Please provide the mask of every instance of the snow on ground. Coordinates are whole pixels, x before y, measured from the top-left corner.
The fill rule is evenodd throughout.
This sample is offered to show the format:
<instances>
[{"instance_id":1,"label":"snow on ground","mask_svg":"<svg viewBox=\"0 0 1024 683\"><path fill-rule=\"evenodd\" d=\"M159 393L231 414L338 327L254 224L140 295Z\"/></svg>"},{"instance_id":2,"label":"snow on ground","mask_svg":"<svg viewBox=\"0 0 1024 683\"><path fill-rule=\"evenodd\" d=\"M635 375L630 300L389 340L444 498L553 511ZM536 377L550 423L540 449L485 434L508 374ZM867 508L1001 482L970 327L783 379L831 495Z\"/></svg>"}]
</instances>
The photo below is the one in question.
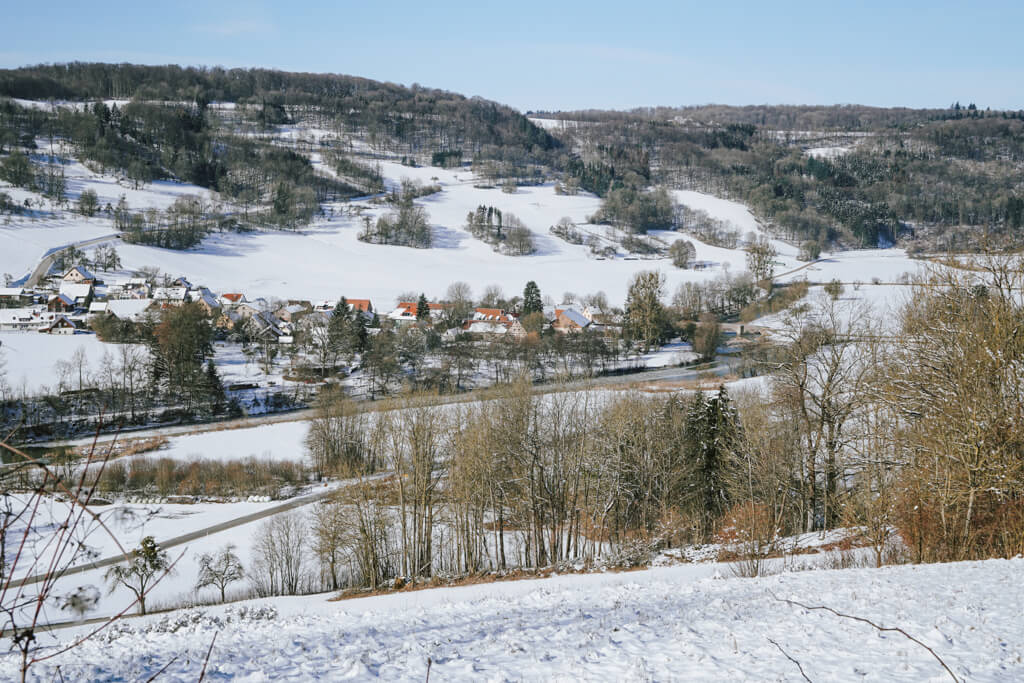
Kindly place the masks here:
<instances>
[{"instance_id":1,"label":"snow on ground","mask_svg":"<svg viewBox=\"0 0 1024 683\"><path fill-rule=\"evenodd\" d=\"M693 362L699 359L699 355L692 350L692 345L685 342L674 342L665 345L647 354L640 356L639 361L645 368L658 368L674 366Z\"/></svg>"},{"instance_id":2,"label":"snow on ground","mask_svg":"<svg viewBox=\"0 0 1024 683\"><path fill-rule=\"evenodd\" d=\"M46 253L70 244L114 234L113 222L101 213L91 219L79 216L70 211L44 211L38 217L19 215L8 217L0 225L0 273L10 273L16 280L30 273ZM134 190L132 184L113 175L94 173L79 161L72 159L64 162L64 169L68 200L74 203L85 189L91 189L97 193L100 207L116 206L122 194L131 210L139 210L151 207L165 209L182 196L197 195L209 200L213 196L209 190L193 185L168 181L156 181ZM20 204L26 199L36 201L41 198L39 194L0 183L0 191L6 192Z\"/></svg>"},{"instance_id":3,"label":"snow on ground","mask_svg":"<svg viewBox=\"0 0 1024 683\"><path fill-rule=\"evenodd\" d=\"M822 283L837 279L844 283L850 284L860 282L868 283L877 278L883 283L892 283L900 281L905 272L912 276L920 273L929 266L926 262L910 258L903 249L880 249L854 250L825 254L820 261L812 263L801 269L778 278L781 283L803 280Z\"/></svg>"},{"instance_id":4,"label":"snow on ground","mask_svg":"<svg viewBox=\"0 0 1024 683\"><path fill-rule=\"evenodd\" d=\"M308 421L295 421L278 423L249 428L222 430L172 437L164 449L135 457L165 457L177 460L189 460L200 459L224 461L246 459L251 457L281 461L300 461L306 458L303 442L308 430Z\"/></svg>"},{"instance_id":5,"label":"snow on ground","mask_svg":"<svg viewBox=\"0 0 1024 683\"><path fill-rule=\"evenodd\" d=\"M556 195L552 184L519 188L513 195L494 189L475 188L469 172L434 168L410 168L384 161L381 165L391 186L406 177L426 184L440 182L443 190L416 201L427 209L433 226L435 246L428 250L362 243L356 239L362 224L337 206L334 216L299 233L267 232L243 235L227 234L210 236L199 249L183 252L129 244L119 249L124 263L136 268L150 264L167 273L183 274L218 291L244 291L247 296L318 299L334 299L341 295L371 299L378 309L388 310L401 292L422 291L433 297L442 296L451 281L468 281L478 295L489 284L499 284L509 295L519 293L527 280L535 280L543 292L557 299L565 292L582 293L604 291L612 301L623 302L631 277L639 270L657 269L666 274L669 293L683 281L701 281L719 274L724 263L735 274L746 268L743 250L722 249L696 242L698 260L714 266L701 271L675 269L668 259L594 259L586 247L565 243L547 232L563 215L590 230L601 231L606 228L586 224L587 218L599 209L600 199L583 193L575 196ZM462 229L467 213L482 203L516 215L533 231L537 254L515 257L500 254ZM722 210L731 221L747 211L740 205L710 198L702 207ZM667 242L686 237L681 233L656 232L652 236ZM799 266L793 257L782 256L780 263L786 268ZM380 206L366 209L373 217L386 210ZM785 245L779 248L782 254L796 249Z\"/></svg>"},{"instance_id":6,"label":"snow on ground","mask_svg":"<svg viewBox=\"0 0 1024 683\"><path fill-rule=\"evenodd\" d=\"M154 610L160 606L178 605L195 599L196 594L194 588L199 569L199 557L205 553L214 553L228 544L234 545L236 554L246 568L252 567L252 548L255 535L265 520L260 519L222 531L205 535L167 550L169 560L176 563L171 573L163 577L147 598L147 606ZM276 503L225 503L220 504L128 506L144 514L145 510L167 510L160 516L154 517L144 526L131 526L132 522L127 522L124 529L115 530L126 550L132 550L143 536L153 535L158 544L171 538L280 504ZM89 617L107 617L118 613L132 605L136 597L127 589L120 585L108 594L109 583L103 578L107 568L103 567L61 577L52 593L58 596L70 593L81 587L93 586L102 590L103 596ZM97 558L119 555L119 551L109 538L103 539L101 532L89 535L89 541L103 547ZM43 623L60 623L73 620L75 615L48 605L42 619ZM232 585L232 592L244 588L244 583ZM194 519L187 516L189 508L196 508ZM215 593L203 591L202 596L212 597Z\"/></svg>"},{"instance_id":7,"label":"snow on ground","mask_svg":"<svg viewBox=\"0 0 1024 683\"><path fill-rule=\"evenodd\" d=\"M580 575L429 590L329 603L325 595L252 601L245 607L272 606L278 614L243 615L238 605L130 620L75 650L40 665L34 673L38 680L50 680L57 665L66 680L142 680L177 657L160 678L173 681L195 680L213 636L217 634L207 672L212 678L263 681L281 678L300 679L422 681L429 671L438 680L802 680L798 662L809 680L942 681L950 678L933 655L896 632L882 633L863 623L787 604L775 597L828 607L890 627L899 627L932 648L962 681L1004 681L1024 678L1024 587L1019 580L1024 559L866 569L797 572L753 579L734 578L726 565L684 565L623 573ZM12 656L0 661L0 675L14 677L17 662ZM59 634L66 641L83 629L70 629Z\"/></svg>"},{"instance_id":8,"label":"snow on ground","mask_svg":"<svg viewBox=\"0 0 1024 683\"><path fill-rule=\"evenodd\" d=\"M88 564L90 560L118 555L122 549L129 551L138 546L143 537L150 536L162 541L261 511L276 506L280 502L246 502L174 504L154 503L119 503L107 506L94 506L91 510L98 515L110 533L105 532L101 525L93 521L86 521L76 530L74 539L90 549L92 557L80 556L75 565ZM46 531L54 524L61 524L68 516L68 504L62 501L48 498L39 506L33 527ZM36 537L30 537L25 551L28 557L49 558L55 549ZM34 567L22 560L19 564L18 576L39 573L46 564L42 560ZM24 529L24 524L15 523L8 536L20 539ZM8 563L13 560L19 548L10 546L6 548Z\"/></svg>"},{"instance_id":9,"label":"snow on ground","mask_svg":"<svg viewBox=\"0 0 1024 683\"><path fill-rule=\"evenodd\" d=\"M833 160L849 153L854 148L851 146L825 146L805 149L805 153L810 157L818 159Z\"/></svg>"},{"instance_id":10,"label":"snow on ground","mask_svg":"<svg viewBox=\"0 0 1024 683\"><path fill-rule=\"evenodd\" d=\"M15 281L25 278L38 264L44 255L58 247L111 235L114 231L109 220L96 218L90 220L64 213L63 217L44 220L34 220L27 216L14 216L0 223L0 273L10 274ZM8 191L1 187L0 191Z\"/></svg>"},{"instance_id":11,"label":"snow on ground","mask_svg":"<svg viewBox=\"0 0 1024 683\"><path fill-rule=\"evenodd\" d=\"M838 301L837 311L841 321L848 323L863 318L862 322L871 322L881 334L893 334L899 329L899 311L908 302L912 292L910 287L901 285L880 285L864 284L856 287L846 284ZM782 329L793 309L759 318L752 323L759 327L770 329ZM799 302L815 307L827 302L828 295L824 291L823 286L813 286L809 288L807 296Z\"/></svg>"},{"instance_id":12,"label":"snow on ground","mask_svg":"<svg viewBox=\"0 0 1024 683\"><path fill-rule=\"evenodd\" d=\"M747 206L741 203L690 190L675 190L673 193L675 201L692 209L703 211L715 219L730 223L738 229L743 239L750 232L760 235L767 235ZM798 253L798 248L780 240L771 239L779 255L790 261L794 261ZM739 256L744 256L743 252L739 251Z\"/></svg>"},{"instance_id":13,"label":"snow on ground","mask_svg":"<svg viewBox=\"0 0 1024 683\"><path fill-rule=\"evenodd\" d=\"M30 395L42 392L44 387L56 390L62 377L58 368L58 361L70 361L79 348L84 351L91 375L98 370L105 354L109 353L115 359L120 353L123 345L102 342L94 334L58 335L43 334L36 332L0 332L0 356L6 363L7 382L18 392L24 387ZM69 375L67 381L68 388L77 388L77 365L73 376Z\"/></svg>"}]
</instances>

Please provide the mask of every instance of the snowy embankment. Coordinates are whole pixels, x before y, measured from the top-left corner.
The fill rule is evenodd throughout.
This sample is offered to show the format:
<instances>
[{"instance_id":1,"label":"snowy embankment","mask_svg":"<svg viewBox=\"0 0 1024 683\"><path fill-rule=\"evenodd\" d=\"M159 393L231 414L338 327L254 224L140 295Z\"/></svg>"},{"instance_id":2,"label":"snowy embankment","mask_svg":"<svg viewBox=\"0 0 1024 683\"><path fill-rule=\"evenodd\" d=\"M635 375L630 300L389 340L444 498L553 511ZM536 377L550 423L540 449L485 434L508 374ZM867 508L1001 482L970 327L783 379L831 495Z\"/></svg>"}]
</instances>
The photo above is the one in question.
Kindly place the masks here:
<instances>
[{"instance_id":1,"label":"snowy embankment","mask_svg":"<svg viewBox=\"0 0 1024 683\"><path fill-rule=\"evenodd\" d=\"M43 663L33 675L48 681L59 664L65 680L144 680L174 659L160 679L195 681L215 634L207 675L216 680L425 680L428 671L437 680L801 680L800 666L809 680L942 681L951 677L928 651L896 632L882 633L864 623L788 604L779 599L829 607L889 627L899 627L933 649L961 680L984 681L1024 678L1024 588L1019 580L1024 559L834 571L807 571L754 579L733 578L724 565L684 565L618 574L578 575L406 593L331 603L326 595L254 601L239 605L132 620L66 654ZM17 663L11 658L0 661L0 677L14 677ZM71 629L60 633L65 642L77 634Z\"/></svg>"}]
</instances>

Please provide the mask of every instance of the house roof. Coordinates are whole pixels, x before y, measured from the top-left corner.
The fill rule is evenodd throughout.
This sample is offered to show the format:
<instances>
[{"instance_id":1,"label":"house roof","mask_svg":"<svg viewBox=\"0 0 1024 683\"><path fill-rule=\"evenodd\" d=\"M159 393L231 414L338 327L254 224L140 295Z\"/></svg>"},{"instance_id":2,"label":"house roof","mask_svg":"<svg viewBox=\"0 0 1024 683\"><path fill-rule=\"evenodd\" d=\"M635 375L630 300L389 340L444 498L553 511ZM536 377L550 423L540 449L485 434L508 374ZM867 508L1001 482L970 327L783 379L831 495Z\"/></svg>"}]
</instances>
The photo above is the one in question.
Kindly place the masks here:
<instances>
[{"instance_id":1,"label":"house roof","mask_svg":"<svg viewBox=\"0 0 1024 683\"><path fill-rule=\"evenodd\" d=\"M106 310L114 315L119 319L136 321L141 318L143 314L149 307L152 303L152 299L118 299L116 300L108 300Z\"/></svg>"},{"instance_id":2,"label":"house roof","mask_svg":"<svg viewBox=\"0 0 1024 683\"><path fill-rule=\"evenodd\" d=\"M73 273L77 272L82 278L87 279L95 279L95 276L89 271L82 266L76 265L71 268L64 274L63 278L65 279Z\"/></svg>"},{"instance_id":3,"label":"house roof","mask_svg":"<svg viewBox=\"0 0 1024 683\"><path fill-rule=\"evenodd\" d=\"M484 334L506 334L509 330L509 324L497 321L479 320L467 320L463 325L462 329L466 332Z\"/></svg>"},{"instance_id":4,"label":"house roof","mask_svg":"<svg viewBox=\"0 0 1024 683\"><path fill-rule=\"evenodd\" d=\"M209 289L202 287L197 290L190 291L190 299L194 302L201 302L206 304L209 309L218 309L222 306L214 294Z\"/></svg>"},{"instance_id":5,"label":"house roof","mask_svg":"<svg viewBox=\"0 0 1024 683\"><path fill-rule=\"evenodd\" d=\"M397 308L388 316L391 318L415 317L418 309L418 302L399 302ZM438 315L444 312L449 306L445 304L428 302L428 310L433 315Z\"/></svg>"},{"instance_id":6,"label":"house roof","mask_svg":"<svg viewBox=\"0 0 1024 683\"><path fill-rule=\"evenodd\" d=\"M361 312L367 312L372 311L373 307L371 301L368 299L346 299L351 309L360 311Z\"/></svg>"},{"instance_id":7,"label":"house roof","mask_svg":"<svg viewBox=\"0 0 1024 683\"><path fill-rule=\"evenodd\" d=\"M154 299L184 301L187 294L187 289L184 287L158 287L153 290L152 295Z\"/></svg>"},{"instance_id":8,"label":"house roof","mask_svg":"<svg viewBox=\"0 0 1024 683\"><path fill-rule=\"evenodd\" d=\"M474 308L473 320L497 321L504 323L511 323L514 319L514 315L503 309L495 308Z\"/></svg>"},{"instance_id":9,"label":"house roof","mask_svg":"<svg viewBox=\"0 0 1024 683\"><path fill-rule=\"evenodd\" d=\"M221 295L221 298L228 301L232 303L239 303L245 301L245 297L243 293L226 293Z\"/></svg>"},{"instance_id":10,"label":"house roof","mask_svg":"<svg viewBox=\"0 0 1024 683\"><path fill-rule=\"evenodd\" d=\"M0 288L0 297L20 297L26 294L24 288L10 288L6 287L4 288Z\"/></svg>"},{"instance_id":11,"label":"house roof","mask_svg":"<svg viewBox=\"0 0 1024 683\"><path fill-rule=\"evenodd\" d=\"M83 283L78 283L62 282L59 289L59 292L73 299L87 298L94 288L91 284Z\"/></svg>"},{"instance_id":12,"label":"house roof","mask_svg":"<svg viewBox=\"0 0 1024 683\"><path fill-rule=\"evenodd\" d=\"M48 331L58 327L69 327L77 329L81 327L77 322L72 320L65 316L58 316L47 326L40 329L43 331Z\"/></svg>"},{"instance_id":13,"label":"house roof","mask_svg":"<svg viewBox=\"0 0 1024 683\"><path fill-rule=\"evenodd\" d=\"M58 314L46 311L41 308L0 308L0 324L12 325L17 324L24 324L34 322L40 322L54 319Z\"/></svg>"},{"instance_id":14,"label":"house roof","mask_svg":"<svg viewBox=\"0 0 1024 683\"><path fill-rule=\"evenodd\" d=\"M567 309L559 311L558 319L570 321L581 328L585 328L591 324L591 321L582 314L574 309Z\"/></svg>"},{"instance_id":15,"label":"house roof","mask_svg":"<svg viewBox=\"0 0 1024 683\"><path fill-rule=\"evenodd\" d=\"M49 301L58 300L62 303L67 306L72 306L75 304L75 300L66 294L61 293L52 297Z\"/></svg>"}]
</instances>

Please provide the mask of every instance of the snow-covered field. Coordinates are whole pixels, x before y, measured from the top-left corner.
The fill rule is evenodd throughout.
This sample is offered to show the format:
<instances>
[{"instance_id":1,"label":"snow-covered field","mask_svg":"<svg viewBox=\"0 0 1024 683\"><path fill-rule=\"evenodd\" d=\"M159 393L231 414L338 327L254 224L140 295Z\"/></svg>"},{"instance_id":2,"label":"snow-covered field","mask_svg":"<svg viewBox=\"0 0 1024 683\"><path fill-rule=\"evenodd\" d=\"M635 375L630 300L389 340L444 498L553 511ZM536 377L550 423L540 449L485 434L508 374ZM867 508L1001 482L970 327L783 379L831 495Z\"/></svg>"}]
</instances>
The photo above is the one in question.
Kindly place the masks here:
<instances>
[{"instance_id":1,"label":"snow-covered field","mask_svg":"<svg viewBox=\"0 0 1024 683\"><path fill-rule=\"evenodd\" d=\"M808 680L949 681L949 675L928 651L895 632L881 633L867 624L788 604L779 599L829 607L889 627L899 627L932 648L961 681L1004 681L1024 678L1024 587L1019 580L1024 559L949 564L788 573L757 579L733 578L728 566L712 564L683 565L617 574L579 575L405 593L331 603L325 595L264 600L239 605L134 619L38 667L35 680L50 680L58 664L65 680L144 680L175 658L160 679L194 681L216 634L207 674L212 680L369 680L408 681L437 680L511 680L724 681L802 680L800 666ZM15 677L17 663L10 657L0 661L0 676ZM68 629L58 634L64 643L83 629ZM252 613L259 606L271 606L277 613Z\"/></svg>"},{"instance_id":2,"label":"snow-covered field","mask_svg":"<svg viewBox=\"0 0 1024 683\"><path fill-rule=\"evenodd\" d=\"M306 457L303 442L310 424L304 421L278 423L243 429L222 430L172 437L166 448L139 457L166 457L177 460L189 460L200 459L224 461L246 459L251 457L274 460L299 461Z\"/></svg>"},{"instance_id":3,"label":"snow-covered field","mask_svg":"<svg viewBox=\"0 0 1024 683\"><path fill-rule=\"evenodd\" d=\"M16 281L23 278L37 265L42 256L58 247L115 234L111 220L100 214L92 218L84 218L69 210L56 212L44 210L35 216L25 215L6 218L0 225L0 273L10 273ZM85 189L91 189L97 193L100 207L115 206L123 195L131 210L139 210L151 207L164 209L181 196L196 195L209 199L213 196L208 189L188 184L166 181L156 181L136 190L132 184L113 175L94 173L78 160L70 159L63 164L68 200L74 203ZM35 201L40 198L38 194L21 189L0 181L0 189L21 204L26 198ZM49 147L40 141L40 147Z\"/></svg>"},{"instance_id":4,"label":"snow-covered field","mask_svg":"<svg viewBox=\"0 0 1024 683\"><path fill-rule=\"evenodd\" d=\"M60 361L70 361L80 348L85 354L89 375L98 371L106 354L116 359L125 345L105 343L92 334L60 335L51 335L34 332L0 332L0 359L5 360L7 381L16 392L24 388L29 395L42 392L44 388L56 390L61 381ZM77 389L77 364L74 372L64 377L68 388Z\"/></svg>"}]
</instances>

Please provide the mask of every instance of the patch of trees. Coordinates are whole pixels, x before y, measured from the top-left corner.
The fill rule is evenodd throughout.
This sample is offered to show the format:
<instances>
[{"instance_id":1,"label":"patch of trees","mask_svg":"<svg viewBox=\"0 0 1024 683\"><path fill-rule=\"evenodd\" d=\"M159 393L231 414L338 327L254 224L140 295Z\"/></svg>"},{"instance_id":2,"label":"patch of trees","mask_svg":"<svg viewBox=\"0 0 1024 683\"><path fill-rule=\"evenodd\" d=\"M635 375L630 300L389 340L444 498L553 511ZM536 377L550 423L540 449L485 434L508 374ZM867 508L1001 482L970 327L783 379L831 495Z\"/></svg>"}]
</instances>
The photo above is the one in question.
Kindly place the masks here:
<instances>
[{"instance_id":1,"label":"patch of trees","mask_svg":"<svg viewBox=\"0 0 1024 683\"><path fill-rule=\"evenodd\" d=\"M475 211L467 214L465 229L475 237L489 244L494 248L510 255L528 255L535 250L531 231L526 227L518 217L510 213L503 214L501 210L491 206L479 205Z\"/></svg>"},{"instance_id":2,"label":"patch of trees","mask_svg":"<svg viewBox=\"0 0 1024 683\"><path fill-rule=\"evenodd\" d=\"M364 226L357 239L374 244L406 246L425 249L431 247L433 242L428 213L424 208L413 203L412 199L403 197L399 203L397 209L381 216L374 222L370 216L364 217Z\"/></svg>"},{"instance_id":3,"label":"patch of trees","mask_svg":"<svg viewBox=\"0 0 1024 683\"><path fill-rule=\"evenodd\" d=\"M334 150L324 151L324 159L341 179L346 183L360 189L364 194L374 194L383 192L384 188L383 177L379 168L373 168L341 154Z\"/></svg>"},{"instance_id":4,"label":"patch of trees","mask_svg":"<svg viewBox=\"0 0 1024 683\"><path fill-rule=\"evenodd\" d=\"M609 191L602 202L600 210L594 218L596 222L607 223L619 229L637 233L645 233L650 230L669 230L675 226L675 206L668 192L663 186L647 191L635 186L621 186Z\"/></svg>"},{"instance_id":5,"label":"patch of trees","mask_svg":"<svg viewBox=\"0 0 1024 683\"><path fill-rule=\"evenodd\" d=\"M648 154L640 146L622 145L598 145L595 160L585 161L577 157L570 158L565 164L565 171L573 186L577 186L604 198L612 188L625 184L642 185L650 181L650 160Z\"/></svg>"},{"instance_id":6,"label":"patch of trees","mask_svg":"<svg viewBox=\"0 0 1024 683\"><path fill-rule=\"evenodd\" d=\"M235 223L215 206L196 196L184 196L177 199L165 210L152 208L132 213L123 195L111 212L115 229L121 231L123 240L129 243L144 244L173 249L187 249L200 243L209 233L236 227Z\"/></svg>"},{"instance_id":7,"label":"patch of trees","mask_svg":"<svg viewBox=\"0 0 1024 683\"><path fill-rule=\"evenodd\" d=\"M674 266L684 269L690 268L695 264L696 258L696 249L692 242L680 239L673 242L669 248L669 255L672 260Z\"/></svg>"},{"instance_id":8,"label":"patch of trees","mask_svg":"<svg viewBox=\"0 0 1024 683\"><path fill-rule=\"evenodd\" d=\"M563 217L554 225L550 227L549 231L556 236L571 244L584 244L584 236L576 229L575 224L571 218Z\"/></svg>"},{"instance_id":9,"label":"patch of trees","mask_svg":"<svg viewBox=\"0 0 1024 683\"><path fill-rule=\"evenodd\" d=\"M462 150L448 150L444 151L433 152L431 159L431 165L446 168L459 167L462 162Z\"/></svg>"},{"instance_id":10,"label":"patch of trees","mask_svg":"<svg viewBox=\"0 0 1024 683\"><path fill-rule=\"evenodd\" d=\"M673 297L673 306L682 318L690 320L697 320L706 312L722 318L729 317L738 313L758 297L758 289L750 273L744 272L736 275L725 273L712 279L700 282L685 282L680 284Z\"/></svg>"},{"instance_id":11,"label":"patch of trees","mask_svg":"<svg viewBox=\"0 0 1024 683\"><path fill-rule=\"evenodd\" d=\"M177 398L188 415L197 407L209 407L215 412L225 409L224 390L212 361L204 368L204 362L213 355L213 331L205 312L197 303L187 303L180 306L169 307L163 310L159 321L153 329L153 337L149 346L152 359L151 368L153 382L169 395Z\"/></svg>"},{"instance_id":12,"label":"patch of trees","mask_svg":"<svg viewBox=\"0 0 1024 683\"><path fill-rule=\"evenodd\" d=\"M183 461L170 458L148 457L116 460L106 464L96 482L97 489L104 493L166 497L175 495L190 496L230 497L245 495L267 495L277 500L283 490L303 485L307 481L308 467L303 462L251 457L237 460L216 460L198 459Z\"/></svg>"},{"instance_id":13,"label":"patch of trees","mask_svg":"<svg viewBox=\"0 0 1024 683\"><path fill-rule=\"evenodd\" d=\"M66 180L63 165L65 161L53 155L45 155L41 160L33 162L27 155L19 151L14 151L0 161L0 179L4 180L15 186L38 192L46 197L59 203L64 201L66 197Z\"/></svg>"}]
</instances>

